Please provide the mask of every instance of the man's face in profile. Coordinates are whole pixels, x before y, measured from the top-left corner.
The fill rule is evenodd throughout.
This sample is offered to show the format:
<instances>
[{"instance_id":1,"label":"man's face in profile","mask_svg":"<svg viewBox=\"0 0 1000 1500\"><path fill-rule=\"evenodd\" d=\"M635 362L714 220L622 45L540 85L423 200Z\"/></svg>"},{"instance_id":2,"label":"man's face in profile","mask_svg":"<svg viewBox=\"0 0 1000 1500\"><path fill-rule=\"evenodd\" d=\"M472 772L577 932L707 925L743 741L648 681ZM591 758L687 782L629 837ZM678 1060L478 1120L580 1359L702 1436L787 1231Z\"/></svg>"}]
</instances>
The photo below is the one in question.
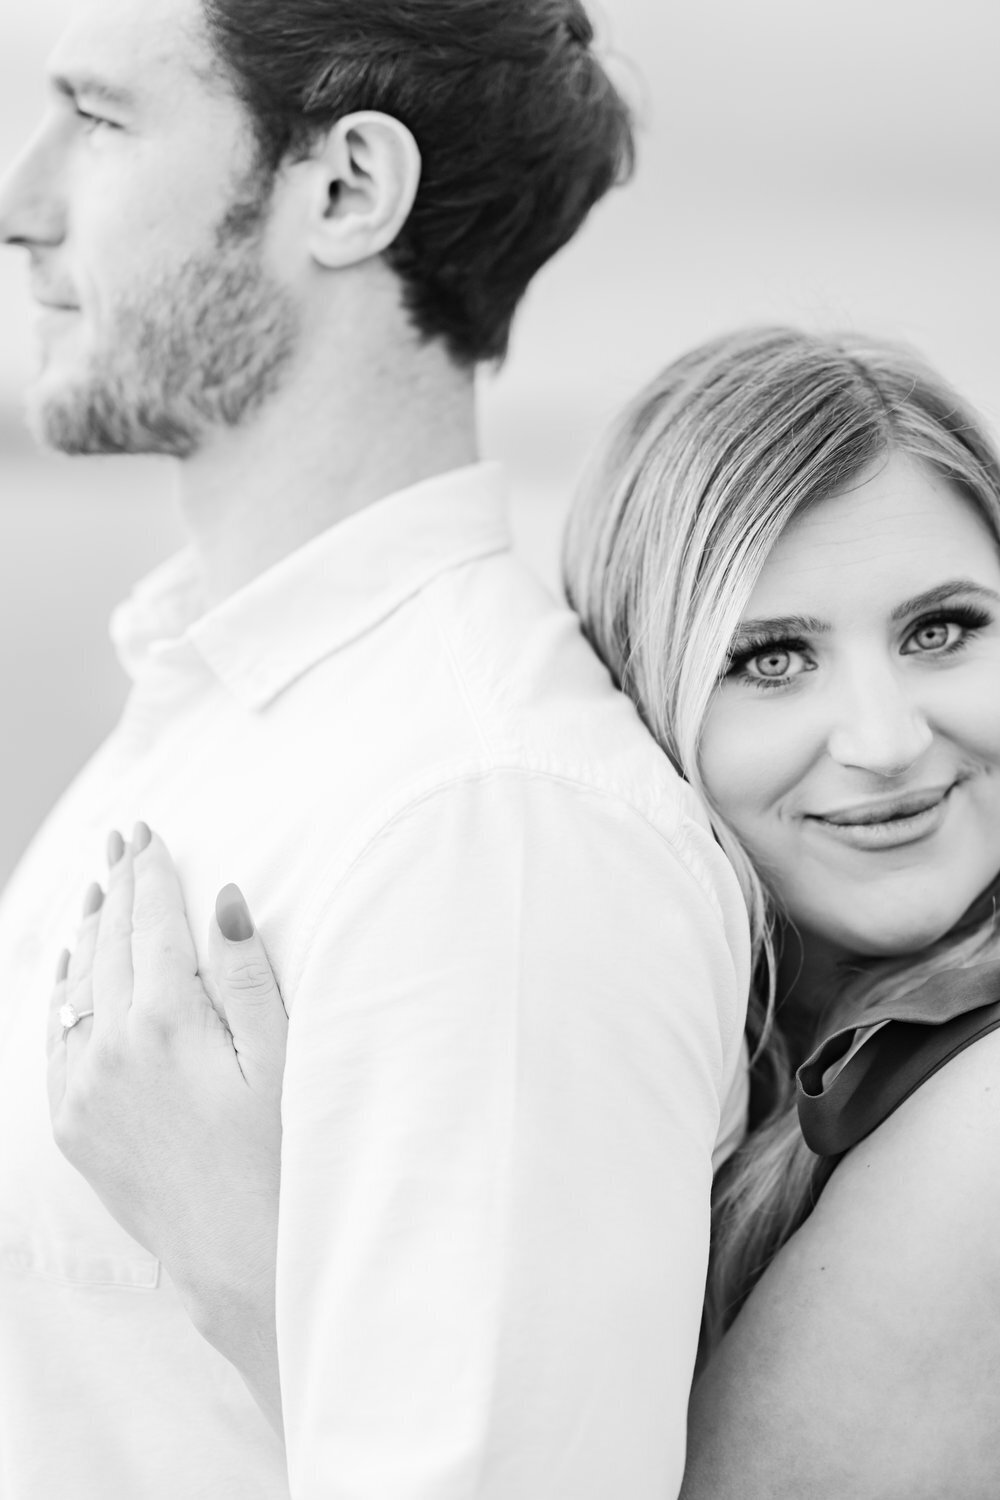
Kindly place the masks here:
<instances>
[{"instance_id":1,"label":"man's face in profile","mask_svg":"<svg viewBox=\"0 0 1000 1500\"><path fill-rule=\"evenodd\" d=\"M86 0L49 60L51 103L42 124L0 189L0 231L9 243L26 245L31 257L32 291L39 304L40 373L30 392L31 421L44 441L67 452L157 452L188 456L213 424L235 425L273 389L296 343L295 307L266 265L266 236L271 186L258 166L247 116L212 61L198 0Z\"/></svg>"}]
</instances>

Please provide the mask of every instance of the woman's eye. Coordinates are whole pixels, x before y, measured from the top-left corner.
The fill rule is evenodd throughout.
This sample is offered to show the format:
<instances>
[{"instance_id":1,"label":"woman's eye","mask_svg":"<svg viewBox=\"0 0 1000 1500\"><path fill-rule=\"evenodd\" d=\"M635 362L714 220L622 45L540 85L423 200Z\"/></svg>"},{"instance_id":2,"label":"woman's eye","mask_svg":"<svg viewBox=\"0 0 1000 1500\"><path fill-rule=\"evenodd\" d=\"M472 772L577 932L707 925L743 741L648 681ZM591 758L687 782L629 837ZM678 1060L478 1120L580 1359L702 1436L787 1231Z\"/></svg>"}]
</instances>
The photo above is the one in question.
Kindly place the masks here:
<instances>
[{"instance_id":1,"label":"woman's eye","mask_svg":"<svg viewBox=\"0 0 1000 1500\"><path fill-rule=\"evenodd\" d=\"M961 628L954 622L937 622L920 627L913 635L912 640L919 650L938 650L951 644L961 635Z\"/></svg>"},{"instance_id":2,"label":"woman's eye","mask_svg":"<svg viewBox=\"0 0 1000 1500\"><path fill-rule=\"evenodd\" d=\"M903 654L922 654L949 655L958 650L980 629L990 621L983 615L971 615L967 618L957 615L948 618L927 620L915 627L904 642Z\"/></svg>"},{"instance_id":3,"label":"woman's eye","mask_svg":"<svg viewBox=\"0 0 1000 1500\"><path fill-rule=\"evenodd\" d=\"M767 679L782 678L790 675L793 663L793 652L783 649L774 649L751 658L746 664L752 675Z\"/></svg>"},{"instance_id":4,"label":"woman's eye","mask_svg":"<svg viewBox=\"0 0 1000 1500\"><path fill-rule=\"evenodd\" d=\"M811 668L803 650L791 644L776 643L766 647L745 650L732 658L728 675L761 687L778 686L801 675Z\"/></svg>"}]
</instances>

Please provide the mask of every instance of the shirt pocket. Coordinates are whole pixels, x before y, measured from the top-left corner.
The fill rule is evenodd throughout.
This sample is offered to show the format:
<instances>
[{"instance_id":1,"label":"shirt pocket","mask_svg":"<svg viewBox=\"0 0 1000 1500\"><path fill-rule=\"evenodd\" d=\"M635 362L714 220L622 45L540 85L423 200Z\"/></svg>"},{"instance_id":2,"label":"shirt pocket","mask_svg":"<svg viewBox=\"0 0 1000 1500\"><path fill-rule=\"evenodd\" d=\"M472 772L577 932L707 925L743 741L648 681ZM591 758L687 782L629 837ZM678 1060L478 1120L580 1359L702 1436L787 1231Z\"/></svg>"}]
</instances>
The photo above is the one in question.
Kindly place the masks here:
<instances>
[{"instance_id":1,"label":"shirt pocket","mask_svg":"<svg viewBox=\"0 0 1000 1500\"><path fill-rule=\"evenodd\" d=\"M0 1212L0 1266L7 1272L20 1273L60 1283L85 1287L114 1287L139 1291L154 1291L159 1283L159 1262L132 1241L132 1247L111 1244L105 1235L91 1236L72 1232L72 1226L65 1226L72 1237L62 1238L45 1232L37 1223L20 1222L15 1216Z\"/></svg>"}]
</instances>

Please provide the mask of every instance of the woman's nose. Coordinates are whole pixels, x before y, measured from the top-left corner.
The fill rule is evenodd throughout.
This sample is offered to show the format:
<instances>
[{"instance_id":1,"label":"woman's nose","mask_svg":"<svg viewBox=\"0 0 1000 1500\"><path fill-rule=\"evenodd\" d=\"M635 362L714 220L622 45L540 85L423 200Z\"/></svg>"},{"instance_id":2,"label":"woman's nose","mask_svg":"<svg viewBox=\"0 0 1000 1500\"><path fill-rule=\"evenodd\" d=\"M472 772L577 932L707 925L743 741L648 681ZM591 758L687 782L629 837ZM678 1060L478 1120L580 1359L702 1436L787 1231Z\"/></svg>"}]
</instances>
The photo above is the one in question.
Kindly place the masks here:
<instances>
[{"instance_id":1,"label":"woman's nose","mask_svg":"<svg viewBox=\"0 0 1000 1500\"><path fill-rule=\"evenodd\" d=\"M840 764L865 770L886 777L898 776L911 768L932 744L933 732L923 709L890 673L853 685L853 691L844 694L828 739L828 754Z\"/></svg>"}]
</instances>

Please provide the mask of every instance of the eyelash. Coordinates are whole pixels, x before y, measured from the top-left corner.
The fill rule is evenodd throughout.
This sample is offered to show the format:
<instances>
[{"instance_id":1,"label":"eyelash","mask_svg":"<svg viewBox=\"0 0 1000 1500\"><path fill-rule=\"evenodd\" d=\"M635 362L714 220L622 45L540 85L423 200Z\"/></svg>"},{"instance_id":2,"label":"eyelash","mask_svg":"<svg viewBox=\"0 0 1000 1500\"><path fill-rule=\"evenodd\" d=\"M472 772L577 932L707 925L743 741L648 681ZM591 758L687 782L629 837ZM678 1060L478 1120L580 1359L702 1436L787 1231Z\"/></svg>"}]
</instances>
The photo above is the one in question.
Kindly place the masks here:
<instances>
[{"instance_id":1,"label":"eyelash","mask_svg":"<svg viewBox=\"0 0 1000 1500\"><path fill-rule=\"evenodd\" d=\"M76 105L75 110L76 116L82 123L84 129L90 134L99 127L113 129L117 128L112 121L84 110Z\"/></svg>"},{"instance_id":2,"label":"eyelash","mask_svg":"<svg viewBox=\"0 0 1000 1500\"><path fill-rule=\"evenodd\" d=\"M756 677L744 670L749 662L770 652L793 651L803 654L807 651L807 644L800 639L786 638L761 639L749 641L743 649L731 657L724 676L764 691L788 685L789 677L769 678Z\"/></svg>"},{"instance_id":3,"label":"eyelash","mask_svg":"<svg viewBox=\"0 0 1000 1500\"><path fill-rule=\"evenodd\" d=\"M750 661L769 652L795 652L806 654L809 648L804 640L791 638L750 640L745 647L731 657L723 676L764 691L785 687L792 680L791 676L772 678L755 677L743 670ZM958 624L966 632L954 643L935 652L916 653L949 657L964 649L973 633L992 623L992 617L983 611L972 606L956 606L915 620L908 634L908 640L921 630L937 625Z\"/></svg>"}]
</instances>

